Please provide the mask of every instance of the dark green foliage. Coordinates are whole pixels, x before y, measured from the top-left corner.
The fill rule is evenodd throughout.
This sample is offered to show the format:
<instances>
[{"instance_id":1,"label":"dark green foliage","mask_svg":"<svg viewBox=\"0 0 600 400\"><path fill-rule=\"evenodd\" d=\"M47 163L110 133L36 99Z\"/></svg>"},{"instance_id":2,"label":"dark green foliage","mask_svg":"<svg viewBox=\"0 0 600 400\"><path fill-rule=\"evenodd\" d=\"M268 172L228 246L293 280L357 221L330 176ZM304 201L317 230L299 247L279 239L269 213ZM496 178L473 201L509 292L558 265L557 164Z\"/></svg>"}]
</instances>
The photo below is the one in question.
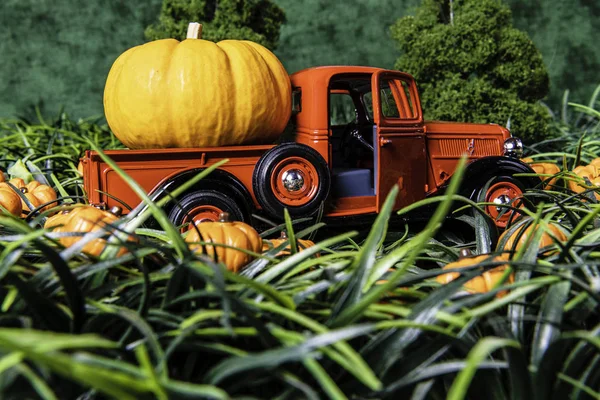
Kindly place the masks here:
<instances>
[{"instance_id":1,"label":"dark green foliage","mask_svg":"<svg viewBox=\"0 0 600 400\"><path fill-rule=\"evenodd\" d=\"M514 284L504 283L493 291L509 290L501 299L493 293L467 294L461 287L465 281L498 264L487 261L460 270L462 277L442 286L433 278L465 248L482 252L478 244L462 238L478 221L464 214L459 230L446 219L458 182L453 180L445 196L423 200L419 206L441 203L424 227L408 227L389 218L394 197L388 198L364 241L354 232L327 236L323 222L295 232L291 220L262 233L267 238L286 228L291 242L320 230L316 245L283 258L274 256L287 244L274 248L236 275L205 256L188 252L177 229L168 222L160 204L147 200L151 208L134 218L130 213L107 231L125 230L140 240L124 244L133 252L117 258L114 252L91 258L56 244L57 235L40 230L41 215L24 220L0 213L0 391L2 399L243 399L533 399L598 399L600 346L598 275L599 208L592 193L575 196L559 184L553 191L529 190L524 196L542 199L540 206L508 228L512 232L524 224L559 223L568 233L569 241L539 250L542 228L509 262L516 275ZM38 125L0 119L0 137L9 159L24 158L31 172L43 170L51 181L69 192L78 192L82 181L75 168L82 146L109 148L117 143L104 126L86 122L75 123L64 116ZM586 119L587 138L577 152L585 162L600 155L599 110L575 105L575 120ZM571 125L562 145L572 150L583 131ZM151 213L158 220L159 230L138 228ZM490 237L489 224L480 224L478 236ZM124 174L109 158L104 159L118 174ZM535 154L535 158L556 158L556 154ZM172 193L174 197L188 189L181 186ZM216 163L194 179L218 167Z\"/></svg>"},{"instance_id":2,"label":"dark green foliage","mask_svg":"<svg viewBox=\"0 0 600 400\"><path fill-rule=\"evenodd\" d=\"M551 80L551 89L549 101L553 109L557 108L565 90L570 90L573 101L580 102L586 101L600 82L600 77L597 73L600 69L600 49L595 39L600 31L600 2L593 0L538 0L534 1L506 0L512 10L515 27L526 30L542 54Z\"/></svg>"},{"instance_id":3,"label":"dark green foliage","mask_svg":"<svg viewBox=\"0 0 600 400\"><path fill-rule=\"evenodd\" d=\"M216 41L227 39L250 40L261 44L270 49L274 49L277 45L281 24L286 20L283 10L269 0L164 0L158 23L148 27L145 32L145 36L149 40L168 38L185 39L189 22L199 22L203 24L203 31L202 38L207 40Z\"/></svg>"},{"instance_id":4,"label":"dark green foliage","mask_svg":"<svg viewBox=\"0 0 600 400\"><path fill-rule=\"evenodd\" d=\"M457 121L508 124L516 135L531 143L544 138L547 132L548 112L537 102L547 95L549 87L549 79L540 54L526 34L511 27L511 13L509 8L496 0L456 0L452 2L452 13L449 0L424 0L416 15L402 18L392 27L392 35L404 52L397 61L396 68L413 74L419 84L423 109L427 118Z\"/></svg>"}]
</instances>

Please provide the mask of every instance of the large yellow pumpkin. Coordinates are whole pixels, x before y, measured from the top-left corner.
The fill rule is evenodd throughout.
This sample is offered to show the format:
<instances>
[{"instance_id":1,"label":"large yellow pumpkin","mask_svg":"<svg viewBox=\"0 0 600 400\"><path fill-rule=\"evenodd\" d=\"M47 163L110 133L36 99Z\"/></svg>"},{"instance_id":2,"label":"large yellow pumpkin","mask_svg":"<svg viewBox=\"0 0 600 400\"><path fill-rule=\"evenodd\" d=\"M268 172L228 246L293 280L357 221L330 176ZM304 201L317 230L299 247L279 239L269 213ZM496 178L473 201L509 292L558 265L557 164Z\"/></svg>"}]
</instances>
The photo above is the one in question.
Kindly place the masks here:
<instances>
[{"instance_id":1,"label":"large yellow pumpkin","mask_svg":"<svg viewBox=\"0 0 600 400\"><path fill-rule=\"evenodd\" d=\"M190 229L189 233L184 240L189 243L202 242L220 244L251 251L256 253L260 253L263 245L261 237L256 230L249 225L245 223L237 221L231 222L227 213L221 213L219 221L211 222L202 222L197 224L195 228ZM231 271L236 272L252 260L252 256L243 252L229 247L195 244L191 244L189 248L193 251L202 252L205 246L207 255L226 265L227 269Z\"/></svg>"},{"instance_id":2,"label":"large yellow pumpkin","mask_svg":"<svg viewBox=\"0 0 600 400\"><path fill-rule=\"evenodd\" d=\"M499 282L508 266L502 265L486 271L466 282L464 285L465 290L471 293L484 293L489 291ZM448 264L442 269L453 269L469 267L488 261L499 262L508 261L508 254L504 254L497 256L490 260L490 255L486 254L473 257L463 258ZM435 279L442 284L446 284L456 279L460 276L460 272L453 272L439 275ZM508 277L506 283L510 283L514 282L514 275L511 273ZM501 297L507 294L507 291L501 291L497 293L497 297Z\"/></svg>"},{"instance_id":3,"label":"large yellow pumpkin","mask_svg":"<svg viewBox=\"0 0 600 400\"><path fill-rule=\"evenodd\" d=\"M276 56L261 45L248 41L227 40L216 43L200 39L190 30L187 39L181 42L174 39L157 40L126 50L114 63L107 78L104 94L105 114L110 127L118 138L130 149L182 147L204 147L273 142L284 130L291 112L291 86L289 76Z\"/></svg>"}]
</instances>

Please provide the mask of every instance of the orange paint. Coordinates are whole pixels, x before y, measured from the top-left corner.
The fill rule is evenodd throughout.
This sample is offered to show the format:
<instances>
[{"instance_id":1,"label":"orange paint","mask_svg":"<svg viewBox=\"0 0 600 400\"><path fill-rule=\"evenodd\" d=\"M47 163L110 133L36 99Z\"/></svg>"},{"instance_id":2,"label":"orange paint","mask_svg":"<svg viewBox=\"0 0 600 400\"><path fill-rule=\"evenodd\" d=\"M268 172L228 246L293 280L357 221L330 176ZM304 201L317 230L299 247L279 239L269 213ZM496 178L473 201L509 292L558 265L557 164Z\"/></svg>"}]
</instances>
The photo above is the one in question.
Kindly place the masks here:
<instances>
[{"instance_id":1,"label":"orange paint","mask_svg":"<svg viewBox=\"0 0 600 400\"><path fill-rule=\"evenodd\" d=\"M466 153L470 161L502 154L504 140L510 137L508 130L497 125L433 122L424 121L416 83L409 74L370 67L342 66L327 66L307 69L290 75L294 97L296 142L314 149L328 167L332 183L339 182L355 185L358 192L351 195L330 192L325 205L325 217L349 216L378 212L391 188L399 183L400 191L394 208L398 209L435 193L451 176L461 155ZM251 201L248 205L252 212L262 210L253 186L256 165L261 157L277 145L244 145L244 146L106 151L108 155L149 193L156 193L168 181L189 170L204 168L224 159L230 159L221 169L234 178ZM300 156L295 155L279 161L267 182L276 200L286 207L300 207L309 201L323 180L319 178L320 171ZM139 196L94 152L87 151L81 161L85 189L92 204L104 203L109 207L121 204L102 192L106 192L133 208L140 202ZM330 102L331 95L344 97L354 105L355 119L334 126ZM362 186L351 177L345 182L340 171L368 173L369 181L361 181ZM200 219L222 211L199 204ZM285 186L283 179L289 173L302 177L297 184ZM357 151L360 157L344 155ZM349 138L350 131L357 135Z\"/></svg>"}]
</instances>

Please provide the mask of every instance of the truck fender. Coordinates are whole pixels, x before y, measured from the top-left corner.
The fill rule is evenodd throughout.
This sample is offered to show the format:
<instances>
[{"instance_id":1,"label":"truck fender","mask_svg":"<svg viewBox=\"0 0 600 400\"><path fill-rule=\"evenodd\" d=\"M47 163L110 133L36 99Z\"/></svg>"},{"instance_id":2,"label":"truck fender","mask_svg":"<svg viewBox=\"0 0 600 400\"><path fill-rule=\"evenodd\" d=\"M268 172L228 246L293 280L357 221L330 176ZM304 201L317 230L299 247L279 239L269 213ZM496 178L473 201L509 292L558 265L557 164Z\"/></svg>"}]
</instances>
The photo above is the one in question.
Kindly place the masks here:
<instances>
[{"instance_id":1,"label":"truck fender","mask_svg":"<svg viewBox=\"0 0 600 400\"><path fill-rule=\"evenodd\" d=\"M460 193L464 196L469 198L475 201L479 190L493 177L506 176L512 177L515 174L535 174L535 171L527 164L517 159L503 156L491 156L478 159L467 165L462 181ZM540 177L534 176L520 176L515 178L522 185L524 189L533 188L541 183Z\"/></svg>"}]
</instances>

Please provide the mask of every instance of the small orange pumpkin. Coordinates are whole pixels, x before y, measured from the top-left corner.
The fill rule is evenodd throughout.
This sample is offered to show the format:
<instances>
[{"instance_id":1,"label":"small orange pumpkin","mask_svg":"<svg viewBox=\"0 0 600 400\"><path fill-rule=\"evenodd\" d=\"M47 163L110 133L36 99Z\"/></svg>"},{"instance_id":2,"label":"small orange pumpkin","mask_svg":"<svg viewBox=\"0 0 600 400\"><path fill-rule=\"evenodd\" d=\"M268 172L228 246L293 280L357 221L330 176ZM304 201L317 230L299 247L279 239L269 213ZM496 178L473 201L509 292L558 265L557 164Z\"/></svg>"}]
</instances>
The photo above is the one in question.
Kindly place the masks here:
<instances>
[{"instance_id":1,"label":"small orange pumpkin","mask_svg":"<svg viewBox=\"0 0 600 400\"><path fill-rule=\"evenodd\" d=\"M20 196L13 191L6 183L2 182L0 188L0 204L10 213L16 216L20 216L22 209L21 200Z\"/></svg>"},{"instance_id":2,"label":"small orange pumpkin","mask_svg":"<svg viewBox=\"0 0 600 400\"><path fill-rule=\"evenodd\" d=\"M510 235L500 250L504 250L508 251L514 249L516 251L527 244L528 240L530 240L530 236L535 235L536 230L540 229L540 225L535 225L529 224L525 224L510 233ZM548 223L548 230L543 232L540 243L539 248L543 248L552 245L556 241L551 237L554 236L559 242L565 242L568 240L567 236L561 228L555 223ZM510 231L504 231L499 239L499 243L502 243L503 239L508 235Z\"/></svg>"},{"instance_id":3,"label":"small orange pumpkin","mask_svg":"<svg viewBox=\"0 0 600 400\"><path fill-rule=\"evenodd\" d=\"M587 165L591 165L597 168L598 169L600 169L600 157L594 159Z\"/></svg>"},{"instance_id":4,"label":"small orange pumpkin","mask_svg":"<svg viewBox=\"0 0 600 400\"><path fill-rule=\"evenodd\" d=\"M580 166L576 167L573 171L574 174L581 179L573 179L569 180L568 185L571 190L577 193L581 193L588 189L588 186L584 182L586 181L582 178L587 178L591 183L598 175L598 170L596 166L592 165L586 166Z\"/></svg>"},{"instance_id":5,"label":"small orange pumpkin","mask_svg":"<svg viewBox=\"0 0 600 400\"><path fill-rule=\"evenodd\" d=\"M51 229L56 233L64 232L83 233L93 232L101 229L111 231L109 225L113 224L119 219L120 210L104 211L92 206L81 206L68 211L64 211L55 215L47 220L44 226L45 229ZM85 253L96 256L100 255L107 245L107 240L102 238L96 238L85 245L82 250ZM59 238L59 241L63 246L68 247L80 241L83 236L67 236ZM124 247L120 247L117 257L124 254L129 250Z\"/></svg>"},{"instance_id":6,"label":"small orange pumpkin","mask_svg":"<svg viewBox=\"0 0 600 400\"><path fill-rule=\"evenodd\" d=\"M9 182L22 192L35 209L36 208L43 204L57 200L57 195L54 189L49 186L34 180L26 184L22 178L12 178ZM23 199L21 199L22 213L21 217L25 217L31 211ZM53 207L57 204L51 203L42 208L41 212Z\"/></svg>"},{"instance_id":7,"label":"small orange pumpkin","mask_svg":"<svg viewBox=\"0 0 600 400\"><path fill-rule=\"evenodd\" d=\"M549 175L554 175L558 174L561 170L555 163L547 162L534 162L532 158L525 158L520 161L528 163L531 168L538 174ZM547 182L547 186L555 185L556 181L556 178L552 178ZM544 181L549 178L545 176L541 177Z\"/></svg>"},{"instance_id":8,"label":"small orange pumpkin","mask_svg":"<svg viewBox=\"0 0 600 400\"><path fill-rule=\"evenodd\" d=\"M488 270L468 281L464 285L465 290L471 293L485 293L491 290L500 280L508 266L502 265ZM490 260L490 254L478 255L480 256L462 258L457 261L448 264L442 269L452 269L469 267L480 264L485 261L503 262L508 260L508 254L504 254L494 257ZM438 275L435 279L441 284L446 284L458 278L461 273L455 272ZM514 274L511 273L506 282L510 283L514 282ZM507 294L507 291L501 291L497 293L497 297L502 297Z\"/></svg>"},{"instance_id":9,"label":"small orange pumpkin","mask_svg":"<svg viewBox=\"0 0 600 400\"><path fill-rule=\"evenodd\" d=\"M260 252L263 246L262 239L256 230L246 223L237 221L229 221L229 213L221 213L218 221L214 222L210 221L198 223L194 228L190 229L189 233L185 239L187 243L201 242L221 244L251 251L256 253ZM190 249L196 252L203 252L203 246L208 256L215 258L226 266L228 270L236 272L252 260L252 256L241 251L229 247L215 246L208 244L204 246L197 244L191 244Z\"/></svg>"},{"instance_id":10,"label":"small orange pumpkin","mask_svg":"<svg viewBox=\"0 0 600 400\"><path fill-rule=\"evenodd\" d=\"M276 255L276 257L286 256L291 254L291 247L289 244L289 239L285 231L281 231L280 237L277 239L263 240L262 253L266 252L274 248L281 246L284 242L288 242L288 246L287 246ZM297 245L299 251L315 245L312 241L308 240L296 239Z\"/></svg>"}]
</instances>

